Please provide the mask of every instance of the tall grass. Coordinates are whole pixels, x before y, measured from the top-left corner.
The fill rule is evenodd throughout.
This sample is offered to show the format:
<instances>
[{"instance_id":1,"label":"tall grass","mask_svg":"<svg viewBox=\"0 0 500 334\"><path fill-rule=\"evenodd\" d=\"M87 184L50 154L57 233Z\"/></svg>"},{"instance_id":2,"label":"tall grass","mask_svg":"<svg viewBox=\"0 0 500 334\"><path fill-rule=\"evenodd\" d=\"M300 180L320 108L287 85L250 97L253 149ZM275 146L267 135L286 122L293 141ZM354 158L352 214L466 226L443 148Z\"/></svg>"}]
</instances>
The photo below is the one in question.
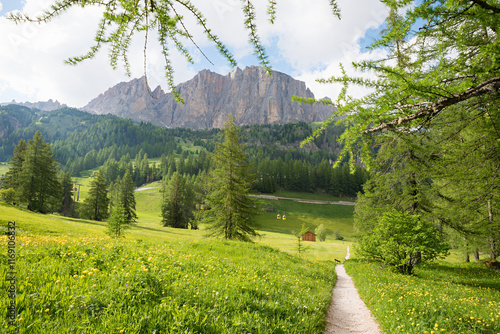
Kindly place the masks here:
<instances>
[{"instance_id":1,"label":"tall grass","mask_svg":"<svg viewBox=\"0 0 500 334\"><path fill-rule=\"evenodd\" d=\"M500 272L491 270L481 264L462 264L438 263L430 264L416 268L414 277L394 273L390 268L351 260L345 263L347 273L352 276L361 297L366 303L386 333L476 333L491 334L500 333Z\"/></svg>"},{"instance_id":2,"label":"tall grass","mask_svg":"<svg viewBox=\"0 0 500 334\"><path fill-rule=\"evenodd\" d=\"M17 299L18 315L16 322L20 333L321 333L324 327L323 318L329 303L335 277L332 262L313 263L268 247L210 239L197 242L143 242L135 240L112 240L102 237L34 236L20 236L17 240ZM6 315L7 297L0 300L1 326L3 332L9 330ZM6 261L7 238L3 235L0 240L2 262ZM1 266L0 277L6 277L6 266ZM6 281L1 281L0 289L7 290Z\"/></svg>"}]
</instances>

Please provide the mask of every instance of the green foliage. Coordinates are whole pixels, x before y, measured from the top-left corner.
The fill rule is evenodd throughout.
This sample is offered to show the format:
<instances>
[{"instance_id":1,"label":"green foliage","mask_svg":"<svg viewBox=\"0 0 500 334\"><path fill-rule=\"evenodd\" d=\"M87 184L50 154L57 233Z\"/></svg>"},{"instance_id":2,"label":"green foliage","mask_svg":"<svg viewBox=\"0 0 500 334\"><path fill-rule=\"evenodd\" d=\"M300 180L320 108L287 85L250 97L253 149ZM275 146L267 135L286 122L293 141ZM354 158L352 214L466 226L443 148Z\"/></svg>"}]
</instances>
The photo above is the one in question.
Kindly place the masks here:
<instances>
[{"instance_id":1,"label":"green foliage","mask_svg":"<svg viewBox=\"0 0 500 334\"><path fill-rule=\"evenodd\" d=\"M235 239L244 241L248 241L259 234L255 231L253 217L258 213L257 202L248 196L253 178L246 157L243 147L238 141L238 129L234 123L232 116L224 125L224 142L217 146L212 158L214 169L210 178L210 184L206 201L209 207L205 215L205 222L209 224L211 231L211 235L222 236L226 239Z\"/></svg>"},{"instance_id":2,"label":"green foliage","mask_svg":"<svg viewBox=\"0 0 500 334\"><path fill-rule=\"evenodd\" d=\"M454 264L436 263L415 267L415 275L400 275L387 268L374 264L349 260L344 265L347 272L353 279L361 297L370 309L384 333L464 333L500 333L500 273L489 269L482 264Z\"/></svg>"},{"instance_id":3,"label":"green foliage","mask_svg":"<svg viewBox=\"0 0 500 334\"><path fill-rule=\"evenodd\" d=\"M370 145L373 135L385 129L399 133L412 132L427 133L440 130L440 118L454 115L454 106L462 107L468 110L466 117L470 121L481 115L485 116L492 115L492 123L498 123L496 119L500 70L499 61L500 47L498 43L496 30L499 25L498 8L483 1L466 2L455 0L434 2L424 1L411 8L406 8L407 2L385 2L393 13L405 9L405 15L393 15L389 17L388 27L381 37L373 43L372 48L383 47L389 49L389 57L356 63L355 68L361 72L369 71L375 75L375 80L349 76L333 77L320 82L336 82L344 84L346 89L350 84L372 88L373 92L359 99L353 99L343 90L339 96L337 116L342 116L337 123L346 125L348 130L340 138L345 144L338 163L349 154L353 167L355 159L359 157L370 166ZM466 123L457 123L454 131L459 131L468 125ZM411 29L415 24L423 26L418 30ZM412 42L404 42L412 38Z\"/></svg>"},{"instance_id":4,"label":"green foliage","mask_svg":"<svg viewBox=\"0 0 500 334\"><path fill-rule=\"evenodd\" d=\"M374 173L356 207L357 222L369 231L389 208L411 212L449 227L464 236L479 235L489 241L491 258L497 257L500 242L499 203L500 199L498 170L500 153L498 142L500 138L499 98L500 78L500 47L498 33L500 7L492 1L422 1L408 8L409 1L384 1L389 10L385 28L370 48L385 50L383 58L353 64L358 73L371 73L371 78L350 76L343 70L343 75L319 81L326 83L339 83L345 85L336 102L337 112L304 142L312 143L335 117L347 130L339 137L344 146L336 162L337 167L349 158L352 173L360 160ZM361 98L352 98L346 90L352 86L361 86L371 91ZM313 102L307 99L298 99L307 102Z\"/></svg>"},{"instance_id":5,"label":"green foliage","mask_svg":"<svg viewBox=\"0 0 500 334\"><path fill-rule=\"evenodd\" d=\"M321 224L317 226L315 230L315 234L316 234L320 241L324 241L326 240L327 232L326 227L323 225L325 224Z\"/></svg>"},{"instance_id":6,"label":"green foliage","mask_svg":"<svg viewBox=\"0 0 500 334\"><path fill-rule=\"evenodd\" d=\"M84 201L81 207L80 215L81 217L99 221L104 220L108 217L109 213L109 209L108 186L105 181L105 179L101 169L99 169L94 175L90 184L90 189L88 193L88 197Z\"/></svg>"},{"instance_id":7,"label":"green foliage","mask_svg":"<svg viewBox=\"0 0 500 334\"><path fill-rule=\"evenodd\" d=\"M108 115L92 115L75 109L67 108L51 111L30 110L30 118L24 120L21 106L1 106L0 114L7 113L10 122L23 125L20 129L11 128L4 137L0 139L0 162L10 158L15 145L22 139L27 140L32 137L37 129L41 131L46 141L50 143L56 159L65 171L70 172L74 177L87 170L102 167L108 185L116 181L117 177L123 178L125 171L129 170L136 186L162 179L166 175L170 176L176 171L182 174L197 175L211 167L207 152L213 152L220 130L216 129L197 131L182 128L172 129L161 128L147 123L138 123ZM257 179L252 188L260 192L273 192L279 189L298 191L313 191L320 189L326 193L353 197L360 191L368 176L364 168L357 168L356 173L351 175L346 165L332 170L329 160L334 161L341 147L337 140L345 129L341 126L330 126L324 131L311 148L303 149L299 147L299 142L312 133L314 125L298 122L293 124L255 125L241 127L240 140L245 143L250 162ZM40 124L36 122L39 118L46 118L50 120L48 124ZM153 158L164 156L155 167L152 163Z\"/></svg>"},{"instance_id":8,"label":"green foliage","mask_svg":"<svg viewBox=\"0 0 500 334\"><path fill-rule=\"evenodd\" d=\"M120 201L119 206L122 206L126 217L127 223L131 223L136 221L137 217L136 210L135 189L135 185L130 174L129 170L126 170L125 174L119 185L120 190L119 195Z\"/></svg>"},{"instance_id":9,"label":"green foliage","mask_svg":"<svg viewBox=\"0 0 500 334\"><path fill-rule=\"evenodd\" d=\"M20 189L22 183L21 174L22 167L26 158L27 152L27 144L25 140L21 139L18 144L14 147L13 156L10 160L9 166L9 170L6 172L3 184L3 187L6 188Z\"/></svg>"},{"instance_id":10,"label":"green foliage","mask_svg":"<svg viewBox=\"0 0 500 334\"><path fill-rule=\"evenodd\" d=\"M434 225L423 219L420 216L405 212L399 212L394 210L386 213L379 219L373 229L362 231L359 236L358 247L356 253L361 259L376 261L392 266L401 273L406 274L412 274L413 269L416 264L428 262L440 257L447 255L448 247L444 242L441 233Z\"/></svg>"},{"instance_id":11,"label":"green foliage","mask_svg":"<svg viewBox=\"0 0 500 334\"><path fill-rule=\"evenodd\" d=\"M62 190L62 202L60 211L63 215L68 216L75 216L75 204L73 198L73 182L68 171L67 173L63 173L60 177L60 182Z\"/></svg>"},{"instance_id":12,"label":"green foliage","mask_svg":"<svg viewBox=\"0 0 500 334\"><path fill-rule=\"evenodd\" d=\"M58 177L59 166L55 160L50 145L44 141L41 133L37 131L31 140L27 143L21 139L14 150L14 156L11 160L9 170L6 174L3 187L15 189L17 200L24 205L30 210L44 213L52 211L58 210L60 206L61 188Z\"/></svg>"},{"instance_id":13,"label":"green foliage","mask_svg":"<svg viewBox=\"0 0 500 334\"><path fill-rule=\"evenodd\" d=\"M331 291L335 280L334 267L331 262L314 263L266 247L211 239L198 242L135 241L127 238L120 240L91 236L78 238L67 236L19 236L16 245L19 258L16 267L18 286L17 303L18 315L16 322L20 333L59 332L79 332L91 329L98 333L150 333L154 332L219 333L322 333L324 329L324 316L331 299ZM0 298L0 315L6 320L8 298ZM0 248L7 249L7 236L0 236ZM1 326L2 333L15 331L4 322ZM0 265L0 276L5 277L8 268Z\"/></svg>"},{"instance_id":14,"label":"green foliage","mask_svg":"<svg viewBox=\"0 0 500 334\"><path fill-rule=\"evenodd\" d=\"M126 229L130 228L130 221L124 206L123 205L119 205L114 208L113 212L107 222L107 233L110 237L114 238L118 238L123 237Z\"/></svg>"},{"instance_id":15,"label":"green foliage","mask_svg":"<svg viewBox=\"0 0 500 334\"><path fill-rule=\"evenodd\" d=\"M51 206L56 204L60 197L60 186L57 174L59 166L55 160L50 145L44 141L41 134L38 130L32 139L28 143L25 158L20 173L20 199L27 204L27 208L32 211L45 212L49 211Z\"/></svg>"},{"instance_id":16,"label":"green foliage","mask_svg":"<svg viewBox=\"0 0 500 334\"><path fill-rule=\"evenodd\" d=\"M8 188L4 189L0 189L0 200L4 202L9 204L13 204L16 200L16 193L14 189L12 188Z\"/></svg>"},{"instance_id":17,"label":"green foliage","mask_svg":"<svg viewBox=\"0 0 500 334\"><path fill-rule=\"evenodd\" d=\"M187 229L191 220L193 219L194 199L194 194L192 186L188 180L177 172L174 172L170 180L164 179L163 203L162 208L162 225L176 228L183 228Z\"/></svg>"},{"instance_id":18,"label":"green foliage","mask_svg":"<svg viewBox=\"0 0 500 334\"><path fill-rule=\"evenodd\" d=\"M308 247L305 247L302 243L302 238L305 233L309 231L308 227L306 227L305 223L303 223L301 229L297 234L297 232L293 232L294 236L296 237L297 243L297 251L299 255L304 252L308 250Z\"/></svg>"}]
</instances>

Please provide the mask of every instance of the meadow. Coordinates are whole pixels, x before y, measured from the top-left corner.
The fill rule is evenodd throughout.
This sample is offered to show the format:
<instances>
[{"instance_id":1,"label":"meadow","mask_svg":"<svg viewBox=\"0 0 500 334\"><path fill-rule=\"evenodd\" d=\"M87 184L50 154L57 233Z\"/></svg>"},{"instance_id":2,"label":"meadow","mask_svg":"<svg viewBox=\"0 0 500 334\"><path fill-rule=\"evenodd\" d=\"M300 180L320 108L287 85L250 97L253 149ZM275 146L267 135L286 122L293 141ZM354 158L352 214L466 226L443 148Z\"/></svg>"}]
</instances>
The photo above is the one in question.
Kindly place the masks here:
<instances>
[{"instance_id":1,"label":"meadow","mask_svg":"<svg viewBox=\"0 0 500 334\"><path fill-rule=\"evenodd\" d=\"M157 182L143 186L136 193L138 220L121 240L110 239L105 233L107 223L49 215L37 214L0 202L0 261L6 262L7 239L4 235L8 221L16 221L16 267L18 315L16 321L20 333L307 333L323 333L324 317L331 298L331 290L335 282L334 259L343 260L348 244L355 256L353 220L353 206L299 203L291 200L260 200L263 208L273 208L274 212L263 212L257 218L259 237L251 244L206 238L203 224L198 231L161 227L161 184ZM385 333L500 333L500 272L489 269L482 264L461 264L442 261L416 268L414 276L403 276L377 264L362 263L354 259L345 262L347 273L353 277L357 289ZM312 231L322 223L329 233L325 242L304 242L308 250L298 255L296 233L304 223ZM2 331L9 331L7 320L7 298L1 298ZM85 197L89 179L85 176L77 181L81 184L80 202ZM306 199L335 200L318 194L308 195ZM283 197L301 197L296 193L279 193ZM287 220L276 219L278 211L287 215ZM1 266L0 275L6 277L8 268ZM8 281L2 280L0 289L7 290ZM334 240L337 235L343 236L344 240Z\"/></svg>"},{"instance_id":2,"label":"meadow","mask_svg":"<svg viewBox=\"0 0 500 334\"><path fill-rule=\"evenodd\" d=\"M489 269L483 264L470 263L466 264L452 264L445 262L438 262L417 267L413 276L395 274L390 268L377 265L350 260L345 263L346 272L353 278L360 295L370 309L385 333L472 333L495 334L500 333L500 272Z\"/></svg>"},{"instance_id":3,"label":"meadow","mask_svg":"<svg viewBox=\"0 0 500 334\"><path fill-rule=\"evenodd\" d=\"M289 201L289 220L276 222L276 213L258 216L261 237L251 244L206 238L203 226L198 230L185 230L162 227L160 214L161 196L159 182L145 186L136 192L138 221L126 234L125 238L116 241L105 236L106 223L51 215L37 214L0 202L0 233L5 234L8 221L16 221L17 229L16 248L17 256L16 267L18 315L16 322L20 333L198 333L322 333L324 326L324 316L331 299L331 292L335 279L333 257L344 257L346 244L329 238L326 242L309 243L309 250L297 256L296 238L290 233L306 220L313 226L319 222L328 222L334 214L321 218L323 208L309 203L310 210L302 208L303 204ZM7 299L2 299L0 305L3 317L2 328L7 331ZM7 238L4 234L0 237L1 261L6 262ZM85 198L89 178L81 178L78 182L82 184L80 202ZM6 280L0 282L0 289L8 289ZM0 276L7 277L6 267L2 266ZM305 215L307 211L313 213L308 220ZM266 226L271 222L281 227ZM294 212L295 203L301 209ZM330 222L329 228L335 228L335 224Z\"/></svg>"},{"instance_id":4,"label":"meadow","mask_svg":"<svg viewBox=\"0 0 500 334\"><path fill-rule=\"evenodd\" d=\"M332 262L315 263L273 249L252 244L208 239L200 241L145 241L129 239L117 240L92 235L88 237L25 235L16 238L17 322L19 333L321 333L323 329L323 318L331 298L331 290L335 280ZM6 318L7 298L1 298L2 330L9 330ZM1 236L0 247L7 249L7 238ZM7 290L7 281L1 281L0 289ZM6 277L6 266L2 266L0 276ZM7 256L2 252L2 262Z\"/></svg>"}]
</instances>

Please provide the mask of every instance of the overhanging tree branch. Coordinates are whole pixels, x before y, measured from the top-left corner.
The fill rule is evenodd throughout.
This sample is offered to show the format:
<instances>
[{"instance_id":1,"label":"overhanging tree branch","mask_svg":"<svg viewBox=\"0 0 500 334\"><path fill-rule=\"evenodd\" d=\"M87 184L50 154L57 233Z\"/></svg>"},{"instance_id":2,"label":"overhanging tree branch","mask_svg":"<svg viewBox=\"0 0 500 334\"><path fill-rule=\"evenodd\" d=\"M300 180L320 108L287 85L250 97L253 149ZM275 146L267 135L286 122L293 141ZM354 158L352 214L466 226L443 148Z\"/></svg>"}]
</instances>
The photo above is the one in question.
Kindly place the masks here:
<instances>
[{"instance_id":1,"label":"overhanging tree branch","mask_svg":"<svg viewBox=\"0 0 500 334\"><path fill-rule=\"evenodd\" d=\"M500 89L500 76L486 81L474 87L469 88L465 91L459 94L456 94L451 97L442 99L436 102L422 102L410 105L397 106L397 109L418 109L418 111L407 116L398 118L390 122L383 122L377 126L368 129L364 131L364 134L368 134L380 131L388 128L392 128L412 121L416 119L427 117L430 119L434 117L438 114L445 108L456 104L460 102L492 92L496 91Z\"/></svg>"},{"instance_id":2,"label":"overhanging tree branch","mask_svg":"<svg viewBox=\"0 0 500 334\"><path fill-rule=\"evenodd\" d=\"M476 4L485 9L491 10L495 13L500 13L500 8L496 7L493 6L489 4L485 1L481 0L472 0L472 2Z\"/></svg>"}]
</instances>

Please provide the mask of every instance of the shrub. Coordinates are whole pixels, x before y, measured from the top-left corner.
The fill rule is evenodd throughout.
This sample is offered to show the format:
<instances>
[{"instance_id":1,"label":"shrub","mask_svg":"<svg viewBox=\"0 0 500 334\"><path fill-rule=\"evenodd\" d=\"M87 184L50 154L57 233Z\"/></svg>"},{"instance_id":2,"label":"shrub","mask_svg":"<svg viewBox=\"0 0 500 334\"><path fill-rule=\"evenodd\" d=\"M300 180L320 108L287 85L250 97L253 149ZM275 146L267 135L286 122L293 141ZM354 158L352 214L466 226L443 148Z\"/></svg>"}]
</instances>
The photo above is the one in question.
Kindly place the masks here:
<instances>
[{"instance_id":1,"label":"shrub","mask_svg":"<svg viewBox=\"0 0 500 334\"><path fill-rule=\"evenodd\" d=\"M399 212L394 210L383 215L371 231L366 231L360 237L357 255L364 259L378 261L395 267L396 270L404 274L411 274L415 264L431 261L447 254L449 248L444 242L440 232L433 224L422 219L419 215L415 215L405 212Z\"/></svg>"},{"instance_id":2,"label":"shrub","mask_svg":"<svg viewBox=\"0 0 500 334\"><path fill-rule=\"evenodd\" d=\"M9 204L13 204L16 200L16 193L14 189L12 188L9 188L5 189L0 189L0 200L4 202Z\"/></svg>"}]
</instances>

